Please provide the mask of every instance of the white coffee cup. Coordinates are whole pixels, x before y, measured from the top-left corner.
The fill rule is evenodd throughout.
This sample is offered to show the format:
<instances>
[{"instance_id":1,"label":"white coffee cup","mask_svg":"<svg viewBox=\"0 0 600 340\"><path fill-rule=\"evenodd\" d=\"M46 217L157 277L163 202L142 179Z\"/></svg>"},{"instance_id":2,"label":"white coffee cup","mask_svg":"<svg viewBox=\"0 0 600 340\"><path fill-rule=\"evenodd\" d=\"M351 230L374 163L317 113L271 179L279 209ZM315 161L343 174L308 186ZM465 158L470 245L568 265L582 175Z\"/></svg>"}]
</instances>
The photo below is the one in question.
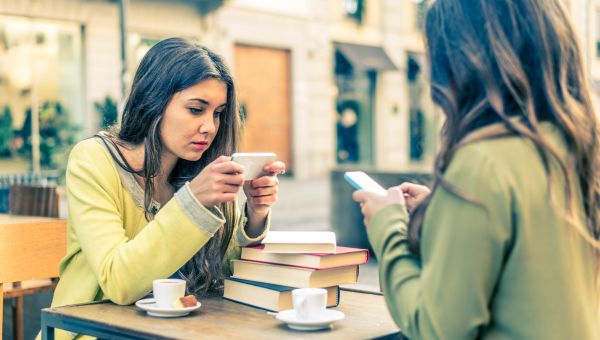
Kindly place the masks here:
<instances>
[{"instance_id":1,"label":"white coffee cup","mask_svg":"<svg viewBox=\"0 0 600 340\"><path fill-rule=\"evenodd\" d=\"M300 288L292 291L292 300L295 311L299 319L308 320L319 320L326 308L327 296L327 290L320 288Z\"/></svg>"},{"instance_id":2,"label":"white coffee cup","mask_svg":"<svg viewBox=\"0 0 600 340\"><path fill-rule=\"evenodd\" d=\"M181 279L158 279L153 281L153 293L155 301L157 306L163 308L173 308L173 305L176 300L177 299L185 295L186 281Z\"/></svg>"}]
</instances>

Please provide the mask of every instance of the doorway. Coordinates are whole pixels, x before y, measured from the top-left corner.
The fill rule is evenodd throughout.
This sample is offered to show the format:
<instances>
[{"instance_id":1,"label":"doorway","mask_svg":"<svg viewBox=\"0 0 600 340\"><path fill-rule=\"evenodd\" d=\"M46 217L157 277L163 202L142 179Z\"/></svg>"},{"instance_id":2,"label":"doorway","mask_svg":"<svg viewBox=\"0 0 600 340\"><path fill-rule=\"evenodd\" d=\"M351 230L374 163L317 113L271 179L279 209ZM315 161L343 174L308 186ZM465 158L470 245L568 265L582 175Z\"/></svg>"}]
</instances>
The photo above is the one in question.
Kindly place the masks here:
<instances>
[{"instance_id":1,"label":"doorway","mask_svg":"<svg viewBox=\"0 0 600 340\"><path fill-rule=\"evenodd\" d=\"M244 129L240 151L245 152L275 152L280 160L286 163L286 172L293 172L292 151L291 117L290 50L236 44L234 53L235 59L235 75L238 86L238 96ZM268 65L268 67L263 67L259 65Z\"/></svg>"}]
</instances>

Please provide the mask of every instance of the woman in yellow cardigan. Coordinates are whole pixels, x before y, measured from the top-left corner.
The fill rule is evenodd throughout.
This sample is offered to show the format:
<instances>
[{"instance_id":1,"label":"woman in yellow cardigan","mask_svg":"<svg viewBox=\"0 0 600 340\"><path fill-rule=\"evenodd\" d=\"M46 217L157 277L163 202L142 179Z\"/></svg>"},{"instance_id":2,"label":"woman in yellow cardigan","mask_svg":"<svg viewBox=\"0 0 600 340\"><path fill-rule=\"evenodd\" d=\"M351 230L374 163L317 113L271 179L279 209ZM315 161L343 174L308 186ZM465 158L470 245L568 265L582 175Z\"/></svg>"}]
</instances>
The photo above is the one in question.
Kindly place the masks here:
<instances>
[{"instance_id":1,"label":"woman in yellow cardigan","mask_svg":"<svg viewBox=\"0 0 600 340\"><path fill-rule=\"evenodd\" d=\"M446 116L441 150L435 163L435 178L431 195L427 188L408 183L388 189L387 196L357 190L352 196L360 203L367 227L368 236L379 261L381 284L392 316L404 334L413 339L599 339L598 296L598 264L600 244L600 177L598 124L592 105L575 36L560 0L436 0L426 17L426 33L431 70L432 98Z\"/></svg>"},{"instance_id":2,"label":"woman in yellow cardigan","mask_svg":"<svg viewBox=\"0 0 600 340\"><path fill-rule=\"evenodd\" d=\"M220 289L229 258L238 254L239 246L260 242L268 229L270 206L275 203L278 184L276 176L286 168L279 160L264 167L264 176L244 183L243 168L228 157L238 148L240 125L234 84L231 74L221 57L193 42L178 38L170 38L160 42L149 50L137 70L118 131L101 133L76 145L70 155L66 174L69 210L67 255L60 264L60 279L51 305L56 306L109 299L118 304L131 304L151 291L152 280L176 275L187 280L188 293L199 295ZM237 194L242 186L248 199L245 208L240 212L235 203Z\"/></svg>"}]
</instances>

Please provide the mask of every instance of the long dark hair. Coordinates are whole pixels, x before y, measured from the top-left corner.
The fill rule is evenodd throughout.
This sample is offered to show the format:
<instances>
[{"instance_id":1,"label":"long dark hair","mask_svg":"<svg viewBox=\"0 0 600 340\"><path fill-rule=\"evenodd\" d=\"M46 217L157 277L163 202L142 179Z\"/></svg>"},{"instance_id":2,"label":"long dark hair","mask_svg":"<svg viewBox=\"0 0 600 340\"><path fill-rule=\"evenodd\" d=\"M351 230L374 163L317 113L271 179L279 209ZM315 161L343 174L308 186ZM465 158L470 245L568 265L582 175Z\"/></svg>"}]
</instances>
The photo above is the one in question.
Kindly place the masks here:
<instances>
[{"instance_id":1,"label":"long dark hair","mask_svg":"<svg viewBox=\"0 0 600 340\"><path fill-rule=\"evenodd\" d=\"M474 130L492 123L501 123L510 134L530 139L537 148L543 160L546 172L550 172L549 159L556 159L569 186L566 197L568 206L566 219L593 247L600 248L600 174L598 138L598 124L591 101L587 81L583 71L581 54L566 13L559 0L437 0L431 5L426 17L426 33L431 71L432 100L445 112L446 120L443 128L441 149L435 161L433 190L437 188L449 191L471 201L443 179L443 174L464 137ZM577 178L570 179L565 164L540 133L539 121L549 121L558 127L568 143ZM428 200L414 210L409 227L409 238L414 251L418 252L420 230ZM573 195L574 184L579 186L584 197L585 225L580 222Z\"/></svg>"},{"instance_id":2,"label":"long dark hair","mask_svg":"<svg viewBox=\"0 0 600 340\"><path fill-rule=\"evenodd\" d=\"M225 111L220 117L220 126L213 142L198 161L188 161L180 158L169 176L168 181L175 189L179 189L186 181L190 181L208 164L221 155L229 155L237 151L240 135L240 124L237 107L234 82L230 72L222 57L193 41L180 38L168 38L154 45L143 58L135 74L130 94L125 104L120 127L113 132L112 137L106 138L111 142L125 148L144 144L144 163L142 169L133 169L122 157L112 156L122 168L143 178L144 182L144 208L148 220L152 219L151 204L154 194L154 179L160 172L162 146L159 125L166 107L173 95L207 79L218 79L227 86L227 99ZM222 261L232 237L235 224L235 208L233 202L220 205L226 220L225 226L217 233L185 264L179 273L187 279L189 292L197 295L201 295L212 289L219 289L222 285Z\"/></svg>"}]
</instances>

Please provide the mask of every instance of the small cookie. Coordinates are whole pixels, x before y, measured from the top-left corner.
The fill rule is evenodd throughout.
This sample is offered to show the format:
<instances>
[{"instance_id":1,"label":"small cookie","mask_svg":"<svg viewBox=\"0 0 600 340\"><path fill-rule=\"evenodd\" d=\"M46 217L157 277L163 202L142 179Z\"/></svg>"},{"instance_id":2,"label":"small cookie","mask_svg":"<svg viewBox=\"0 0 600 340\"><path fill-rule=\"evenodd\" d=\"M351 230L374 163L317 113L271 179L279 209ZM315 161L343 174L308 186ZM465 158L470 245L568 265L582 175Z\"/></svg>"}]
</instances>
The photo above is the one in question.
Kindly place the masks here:
<instances>
[{"instance_id":1,"label":"small cookie","mask_svg":"<svg viewBox=\"0 0 600 340\"><path fill-rule=\"evenodd\" d=\"M193 295L188 295L178 299L178 300L182 305L184 307L195 307L197 304L197 300L195 296Z\"/></svg>"}]
</instances>

